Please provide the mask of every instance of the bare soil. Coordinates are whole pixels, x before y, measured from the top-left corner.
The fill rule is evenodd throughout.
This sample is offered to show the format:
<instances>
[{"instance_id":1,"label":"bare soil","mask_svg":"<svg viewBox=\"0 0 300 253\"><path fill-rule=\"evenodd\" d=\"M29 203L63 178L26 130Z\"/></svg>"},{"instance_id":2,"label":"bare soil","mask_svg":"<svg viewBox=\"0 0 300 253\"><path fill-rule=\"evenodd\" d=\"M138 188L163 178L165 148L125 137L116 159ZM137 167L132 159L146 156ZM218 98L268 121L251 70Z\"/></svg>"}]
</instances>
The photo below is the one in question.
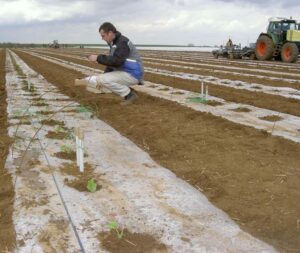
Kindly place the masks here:
<instances>
[{"instance_id":1,"label":"bare soil","mask_svg":"<svg viewBox=\"0 0 300 253\"><path fill-rule=\"evenodd\" d=\"M98 237L101 242L101 245L108 251L112 253L122 253L126 252L135 253L168 253L167 247L163 244L160 243L154 238L150 235L146 234L131 233L125 228L123 232L125 236L119 239L114 231L108 232L99 233Z\"/></svg>"},{"instance_id":2,"label":"bare soil","mask_svg":"<svg viewBox=\"0 0 300 253\"><path fill-rule=\"evenodd\" d=\"M160 68L165 68L156 64L151 65L151 61L152 62L168 65L166 64L174 65L174 70L182 72L197 74L207 76L208 74L220 78L233 79L237 79L243 81L249 82L249 81L267 85L282 87L283 82L285 86L294 88L299 90L300 78L296 76L291 78L290 74L294 73L299 75L299 71L292 70L289 68L282 68L279 73L274 72L270 73L259 73L257 74L264 77L254 77L254 72L248 69L262 69L274 71L272 68L266 68L262 65L263 66L245 66L236 62L231 61L229 65L233 67L238 67L242 70L232 70L233 72L237 72L237 74L231 73L229 69L224 69L222 63L205 61L205 59L202 63L212 65L210 66L201 66L188 63L191 62L186 60L183 62L178 61L177 63L165 61L161 61L161 54L157 55L152 52L151 60L145 59L145 66L149 67ZM276 77L280 79L282 78L293 79L295 83L286 82L283 80L271 80L265 77ZM80 56L84 56L87 54L79 53L63 52L58 52L64 55L70 59L70 54ZM53 52L56 58L57 57L53 51L51 52L43 50L42 53L46 55L53 56ZM245 77L241 76L238 72L242 72L244 74L249 74L253 77ZM221 73L215 72L219 70L226 71L230 73ZM181 67L191 67L194 69L186 69ZM93 53L97 54L100 53L96 51ZM193 60L192 59L193 63L198 60ZM179 65L176 68L175 65ZM143 57L143 52L141 54Z\"/></svg>"},{"instance_id":3,"label":"bare soil","mask_svg":"<svg viewBox=\"0 0 300 253\"><path fill-rule=\"evenodd\" d=\"M239 112L248 112L252 111L248 108L243 107L239 107L235 109L232 109L232 111Z\"/></svg>"},{"instance_id":4,"label":"bare soil","mask_svg":"<svg viewBox=\"0 0 300 253\"><path fill-rule=\"evenodd\" d=\"M267 116L259 118L267 121L276 122L282 120L282 118L278 116L274 115L270 116Z\"/></svg>"},{"instance_id":5,"label":"bare soil","mask_svg":"<svg viewBox=\"0 0 300 253\"><path fill-rule=\"evenodd\" d=\"M95 174L93 173L94 169L93 166L87 163L84 164L84 171L83 173L79 172L78 167L73 164L69 164L67 163L60 169L64 174L73 176L76 178L71 180L67 178L65 178L64 183L70 187L77 189L79 191L84 192L88 192L87 186L87 182L91 179L94 179L97 185L96 190L97 191L101 190L102 186L101 182L101 178L96 178Z\"/></svg>"},{"instance_id":6,"label":"bare soil","mask_svg":"<svg viewBox=\"0 0 300 253\"><path fill-rule=\"evenodd\" d=\"M216 85L209 83L209 91L210 95L219 97L231 102L240 103L251 105L258 107L272 110L285 113L291 114L296 116L300 116L300 105L299 100L295 99L278 96L264 93L260 92L254 92L245 90L241 90L229 87L222 86ZM145 80L162 84L177 88L196 92L200 92L200 86L201 82L193 80L184 80L179 78L164 76L159 74L145 73ZM65 60L69 61L86 66L92 67L104 70L103 66L92 63L86 61L58 55L57 54L56 58ZM244 80L250 83L253 81L250 77ZM241 80L236 76L231 78L231 80ZM169 67L165 67L162 69L173 70L175 69ZM224 78L229 79L229 76L224 76ZM273 103L274 100L277 103Z\"/></svg>"},{"instance_id":7,"label":"bare soil","mask_svg":"<svg viewBox=\"0 0 300 253\"><path fill-rule=\"evenodd\" d=\"M279 96L264 93L260 92L253 92L244 90L240 90L233 88L216 85L209 83L209 94L217 97L222 98L227 101L251 105L258 107L294 115L296 116L300 116L300 105L299 100L295 99L291 99ZM188 90L196 92L200 92L200 82L192 80L184 80L179 78L173 77L162 76L158 74L145 73L145 79L150 81L159 83L174 87L176 88ZM274 100L277 103L273 103Z\"/></svg>"},{"instance_id":8,"label":"bare soil","mask_svg":"<svg viewBox=\"0 0 300 253\"><path fill-rule=\"evenodd\" d=\"M257 83L269 86L278 87L290 87L295 89L299 89L300 81L295 79L296 83L284 82L284 80L271 80L267 78L261 78L253 76L242 76L234 73L230 73L230 72L231 71L227 70L229 73L224 73L214 72L213 69L209 71L208 70L199 68L195 69L187 69L183 68L179 65L175 67L176 66L167 66L165 67L161 65L151 64L146 64L145 66L154 68L158 68L165 69L176 72L181 72L185 73L201 75L205 76L209 76L213 75L214 77L222 79L239 80L244 82L253 83ZM266 76L273 76L270 74L268 75L263 75ZM257 89L261 89L260 87L256 87Z\"/></svg>"},{"instance_id":9,"label":"bare soil","mask_svg":"<svg viewBox=\"0 0 300 253\"><path fill-rule=\"evenodd\" d=\"M140 93L138 101L132 105L125 107L119 106L120 98L112 94L104 94L100 95L88 93L81 87L75 89L73 85L74 79L84 77L81 73L67 69L55 64L18 52L18 55L36 71L40 73L50 82L57 86L62 92L83 105L93 109L94 115L105 121L125 136L133 141L152 156L152 158L201 191L217 206L222 209L245 230L273 245L283 252L300 252L300 228L296 226L299 222L300 176L300 144L292 142L282 138L272 136L263 131L233 123L206 113L197 112L174 103ZM264 108L277 108L286 111L292 110L291 100L281 100L278 96L260 95L251 95L252 99L245 98L245 102L251 102ZM179 82L175 78L161 77L157 75L146 75L147 79L155 82L168 84L186 89L196 89L196 84L185 80ZM229 90L221 86L219 92L237 100L248 92ZM295 109L292 114L299 115L299 102L293 101Z\"/></svg>"},{"instance_id":10,"label":"bare soil","mask_svg":"<svg viewBox=\"0 0 300 253\"><path fill-rule=\"evenodd\" d=\"M286 79L291 79L295 80L295 83L286 82L283 80L271 80L265 77L272 77L283 78L282 74L264 73L258 73L258 75L263 75L263 78L253 76L249 77L239 75L234 73L230 74L230 73L230 69L221 69L214 65L214 67L208 66L197 66L185 63L184 62L184 66L189 66L197 69L186 69L181 67L182 63L178 62L177 64L171 63L179 66L175 68L177 72L183 72L202 75L206 76L208 75L212 75L215 77L223 79L223 78L230 79L237 79L241 81L257 83L272 86L283 87L283 86L287 87L291 87L299 90L300 77L290 78L290 76L286 76ZM254 75L254 71L250 71L246 68L240 71L244 74L248 73L250 75ZM169 63L157 60L156 62L163 64L169 64ZM229 73L222 73L214 72L220 70L229 72ZM152 67L160 67L160 66L153 64ZM231 70L237 73L238 70ZM148 66L151 67L151 64Z\"/></svg>"},{"instance_id":11,"label":"bare soil","mask_svg":"<svg viewBox=\"0 0 300 253\"><path fill-rule=\"evenodd\" d=\"M74 161L76 160L76 152L72 151L71 152L67 152L59 151L61 152L57 152L53 155L55 156L62 159Z\"/></svg>"},{"instance_id":12,"label":"bare soil","mask_svg":"<svg viewBox=\"0 0 300 253\"><path fill-rule=\"evenodd\" d=\"M5 166L6 158L8 154L10 143L11 145L12 141L9 137L7 131L8 124L7 113L6 93L5 84L5 50L0 50L0 252L11 251L13 250L16 244L15 232L12 219L14 198L14 189L11 175L7 171L4 166Z\"/></svg>"},{"instance_id":13,"label":"bare soil","mask_svg":"<svg viewBox=\"0 0 300 253\"><path fill-rule=\"evenodd\" d=\"M64 122L51 119L49 120L43 120L40 122L44 125L54 126L56 125L60 126L64 125Z\"/></svg>"},{"instance_id":14,"label":"bare soil","mask_svg":"<svg viewBox=\"0 0 300 253\"><path fill-rule=\"evenodd\" d=\"M47 135L45 136L48 138L54 139L58 139L61 140L66 138L67 137L67 133L66 132L62 132L48 131Z\"/></svg>"}]
</instances>

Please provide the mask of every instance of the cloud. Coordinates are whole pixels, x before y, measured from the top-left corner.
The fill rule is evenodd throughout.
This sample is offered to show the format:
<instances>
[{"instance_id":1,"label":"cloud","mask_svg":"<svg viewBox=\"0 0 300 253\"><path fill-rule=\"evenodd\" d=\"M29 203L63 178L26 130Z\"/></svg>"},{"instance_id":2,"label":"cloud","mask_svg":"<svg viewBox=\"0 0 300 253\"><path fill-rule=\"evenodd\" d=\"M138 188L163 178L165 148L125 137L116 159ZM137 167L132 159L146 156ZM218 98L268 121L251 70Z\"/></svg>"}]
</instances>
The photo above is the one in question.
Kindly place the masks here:
<instances>
[{"instance_id":1,"label":"cloud","mask_svg":"<svg viewBox=\"0 0 300 253\"><path fill-rule=\"evenodd\" d=\"M69 1L38 1L20 0L15 1L0 1L1 5L0 12L0 21L1 25L22 24L30 23L35 22L47 22L57 20L65 20L72 17L76 15L81 15L87 11L88 11L88 6L85 2L87 1L73 1L71 5Z\"/></svg>"},{"instance_id":2,"label":"cloud","mask_svg":"<svg viewBox=\"0 0 300 253\"><path fill-rule=\"evenodd\" d=\"M45 43L56 39L65 43L104 43L99 40L98 29L99 25L106 21L112 22L123 34L128 36L133 42L140 44L186 44L191 43L198 45L207 44L211 45L225 43L229 36L237 43L255 42L259 33L265 30L270 16L298 17L300 10L300 2L294 0L276 1L267 0L263 1L237 0L215 0L211 1L197 0L117 0L113 1L107 0L75 0L71 1L63 0L26 0L0 1L0 41L38 42Z\"/></svg>"}]
</instances>

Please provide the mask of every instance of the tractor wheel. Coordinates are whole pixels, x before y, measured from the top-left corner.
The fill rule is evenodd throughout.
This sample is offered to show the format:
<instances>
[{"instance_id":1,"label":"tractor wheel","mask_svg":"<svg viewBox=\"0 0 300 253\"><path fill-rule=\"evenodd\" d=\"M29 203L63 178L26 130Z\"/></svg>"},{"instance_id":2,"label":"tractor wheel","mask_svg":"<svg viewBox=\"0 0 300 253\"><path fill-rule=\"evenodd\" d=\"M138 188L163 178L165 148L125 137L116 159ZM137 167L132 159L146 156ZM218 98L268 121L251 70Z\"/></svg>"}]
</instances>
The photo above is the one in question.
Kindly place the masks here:
<instances>
[{"instance_id":1,"label":"tractor wheel","mask_svg":"<svg viewBox=\"0 0 300 253\"><path fill-rule=\"evenodd\" d=\"M260 60L269 60L273 57L274 49L274 44L272 40L272 39L265 35L261 35L257 40L256 44L255 53L257 59Z\"/></svg>"},{"instance_id":2,"label":"tractor wheel","mask_svg":"<svg viewBox=\"0 0 300 253\"><path fill-rule=\"evenodd\" d=\"M294 43L289 42L284 44L281 50L281 57L282 61L290 63L293 63L297 61L299 52L298 49L297 45Z\"/></svg>"}]
</instances>

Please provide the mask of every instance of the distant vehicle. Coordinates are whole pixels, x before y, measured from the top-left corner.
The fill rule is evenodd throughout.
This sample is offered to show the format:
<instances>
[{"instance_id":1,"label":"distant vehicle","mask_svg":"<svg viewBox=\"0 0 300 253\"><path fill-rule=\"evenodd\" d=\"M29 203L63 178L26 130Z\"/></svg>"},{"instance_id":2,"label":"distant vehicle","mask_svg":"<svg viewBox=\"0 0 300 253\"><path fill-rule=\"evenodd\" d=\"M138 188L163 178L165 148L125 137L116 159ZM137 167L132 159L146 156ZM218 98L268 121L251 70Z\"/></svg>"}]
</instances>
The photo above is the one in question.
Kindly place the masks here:
<instances>
[{"instance_id":1,"label":"distant vehicle","mask_svg":"<svg viewBox=\"0 0 300 253\"><path fill-rule=\"evenodd\" d=\"M256 43L255 54L258 60L270 60L274 58L276 60L281 60L285 62L293 63L297 61L300 48L300 29L299 25L296 20L292 19L283 18L277 17L273 17L269 19L269 24L266 33L261 33L258 38Z\"/></svg>"},{"instance_id":2,"label":"distant vehicle","mask_svg":"<svg viewBox=\"0 0 300 253\"><path fill-rule=\"evenodd\" d=\"M58 42L58 40L53 40L53 43L49 45L51 48L60 48L60 46Z\"/></svg>"},{"instance_id":3,"label":"distant vehicle","mask_svg":"<svg viewBox=\"0 0 300 253\"><path fill-rule=\"evenodd\" d=\"M244 57L248 57L249 59L268 60L274 59L276 60L280 60L284 62L293 63L297 61L300 49L300 25L295 19L291 19L276 17L277 18L271 17L273 18L269 18L269 24L266 33L261 33L258 38L255 44L251 42L250 47L244 47L243 49L236 47L236 45L229 46L229 40L226 45L226 46L212 52L217 59L220 55L221 56L231 59L240 59Z\"/></svg>"},{"instance_id":4,"label":"distant vehicle","mask_svg":"<svg viewBox=\"0 0 300 253\"><path fill-rule=\"evenodd\" d=\"M247 58L254 60L255 58L255 56L254 47L246 47L242 48L240 47L242 46L233 44L231 39L229 39L225 46L221 46L219 49L215 50L212 51L212 53L215 58L222 57L230 59L241 59L246 57Z\"/></svg>"}]
</instances>

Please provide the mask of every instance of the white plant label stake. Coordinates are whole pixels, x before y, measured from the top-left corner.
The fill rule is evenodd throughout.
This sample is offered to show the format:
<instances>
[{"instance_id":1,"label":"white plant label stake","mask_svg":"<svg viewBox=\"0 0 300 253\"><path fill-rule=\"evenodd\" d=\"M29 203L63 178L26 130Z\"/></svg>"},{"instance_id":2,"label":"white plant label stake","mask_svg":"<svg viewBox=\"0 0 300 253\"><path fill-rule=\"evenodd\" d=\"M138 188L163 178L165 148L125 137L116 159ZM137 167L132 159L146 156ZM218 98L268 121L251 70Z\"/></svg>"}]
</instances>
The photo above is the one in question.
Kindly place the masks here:
<instances>
[{"instance_id":1,"label":"white plant label stake","mask_svg":"<svg viewBox=\"0 0 300 253\"><path fill-rule=\"evenodd\" d=\"M77 165L79 168L80 172L84 172L84 160L83 162L84 156L84 144L83 139L84 141L84 135L83 131L79 128L75 128L76 144L76 151Z\"/></svg>"},{"instance_id":2,"label":"white plant label stake","mask_svg":"<svg viewBox=\"0 0 300 253\"><path fill-rule=\"evenodd\" d=\"M207 102L208 96L208 85L206 85L206 90L205 99Z\"/></svg>"},{"instance_id":3,"label":"white plant label stake","mask_svg":"<svg viewBox=\"0 0 300 253\"><path fill-rule=\"evenodd\" d=\"M201 97L203 100L207 100L208 98L208 84L206 85L203 84L203 80L201 83ZM204 95L204 91L205 89L205 93Z\"/></svg>"},{"instance_id":4,"label":"white plant label stake","mask_svg":"<svg viewBox=\"0 0 300 253\"><path fill-rule=\"evenodd\" d=\"M28 85L28 89L30 92L31 88L31 84L30 80L27 81Z\"/></svg>"}]
</instances>

